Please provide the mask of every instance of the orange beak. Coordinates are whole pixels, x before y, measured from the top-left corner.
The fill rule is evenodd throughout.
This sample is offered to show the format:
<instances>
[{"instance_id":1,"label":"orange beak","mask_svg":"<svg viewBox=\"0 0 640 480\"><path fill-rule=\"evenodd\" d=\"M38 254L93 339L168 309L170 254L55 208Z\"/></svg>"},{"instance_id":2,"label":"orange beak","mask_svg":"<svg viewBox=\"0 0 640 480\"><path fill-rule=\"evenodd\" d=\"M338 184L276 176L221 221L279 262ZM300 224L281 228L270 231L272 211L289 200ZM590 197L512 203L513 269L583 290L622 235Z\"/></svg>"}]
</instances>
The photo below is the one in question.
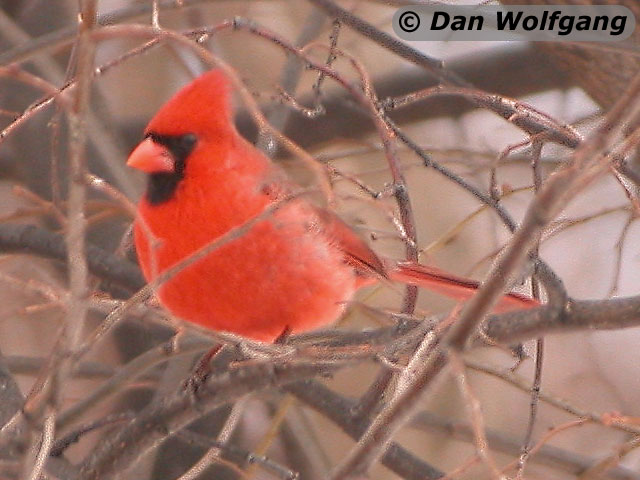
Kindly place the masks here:
<instances>
[{"instance_id":1,"label":"orange beak","mask_svg":"<svg viewBox=\"0 0 640 480\"><path fill-rule=\"evenodd\" d=\"M130 155L127 161L127 166L137 169L149 174L162 172L171 173L175 171L175 160L165 146L157 144L149 137L142 141L133 151Z\"/></svg>"}]
</instances>

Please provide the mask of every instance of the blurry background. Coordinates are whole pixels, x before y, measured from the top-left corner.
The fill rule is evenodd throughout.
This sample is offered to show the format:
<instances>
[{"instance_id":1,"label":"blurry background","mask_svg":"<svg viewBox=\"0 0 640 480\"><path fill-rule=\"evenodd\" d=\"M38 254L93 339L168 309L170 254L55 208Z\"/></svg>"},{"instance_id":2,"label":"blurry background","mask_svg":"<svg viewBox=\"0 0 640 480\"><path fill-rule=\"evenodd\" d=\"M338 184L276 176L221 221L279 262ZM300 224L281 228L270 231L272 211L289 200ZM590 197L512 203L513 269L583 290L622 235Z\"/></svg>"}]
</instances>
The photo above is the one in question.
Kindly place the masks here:
<instances>
[{"instance_id":1,"label":"blurry background","mask_svg":"<svg viewBox=\"0 0 640 480\"><path fill-rule=\"evenodd\" d=\"M232 65L277 127L315 156L380 192L392 180L373 123L333 81L326 79L320 93L326 113L311 119L282 99L278 88L292 79L292 67L303 67L279 47L245 31L227 28L205 39L202 45ZM584 84L600 68L619 76L621 69L597 63L606 53L577 65L558 48L520 43L450 43L418 42L411 46L439 60L477 88L518 99L587 135L597 124L610 96L593 100ZM462 98L446 96L427 99L390 113L390 117L433 158L484 191L489 191L492 168L503 206L519 220L532 198L531 150L528 144L508 151L526 140L525 133L491 112L474 108ZM91 171L109 181L133 201L143 192L143 179L123 166L149 118L178 88L207 68L190 51L166 44L117 62L93 80L88 158ZM595 182L565 209L556 228L549 231L541 247L541 257L559 274L572 298L591 299L638 294L638 229L626 192L612 176ZM400 144L399 155L414 210L421 261L480 280L510 235L495 215L459 187L423 165L421 159ZM596 416L615 411L640 418L640 364L637 360L638 329L551 336L546 342L542 390ZM60 232L64 226L51 210L52 203L63 212L67 178L67 125L53 103L21 123L0 141L0 220L7 222L35 223ZM59 294L67 287L62 266L30 256L0 256L0 350L16 373L24 394L30 389L39 368L26 360L45 357L52 348L64 310L34 289L46 286ZM76 2L69 0L0 0L0 57L5 67L13 62L59 89L73 73L70 58L76 23ZM328 45L334 29L332 19L306 1L207 1L161 2L159 21L163 28L181 31L220 24L239 15L299 46L313 42ZM395 438L417 456L446 473L457 468L475 453L473 442L462 426L468 424L464 402L449 375L443 375L424 402L423 414ZM268 445L267 455L310 478L323 478L354 443L332 423L298 402L288 408L283 426ZM592 423L567 429L545 442L548 448L533 456L524 472L525 479L575 479L584 469L615 453L632 434ZM493 453L501 466L517 458L528 423L530 395L495 377L469 369L471 385L481 402ZM343 24L336 38L338 48L363 64L380 99L401 95L437 84L431 75ZM399 214L391 197L373 201L350 183L337 177L338 211L382 253L402 259L404 246L390 218ZM168 333L134 319L123 325L90 358L117 367L166 337ZM115 251L132 219L118 204L93 191L87 205L90 221L90 241ZM233 441L251 452L262 442L284 397L274 391L249 398ZM4 128L43 96L43 91L16 78L9 68L0 73L0 126ZM178 441L138 468L135 478L178 478L201 454L201 450ZM99 1L100 22L104 24L151 23L151 2ZM390 22L395 9L406 2L348 1L339 5L393 36ZM327 385L349 398L364 393L381 366L377 364L340 371ZM90 413L89 418L140 406L153 397L154 385L129 385L116 401ZM106 65L142 44L140 39L123 37L99 41L95 67ZM470 361L507 373L517 360L504 348L484 348L467 354ZM533 433L533 442L541 440L548 430L576 418L542 401ZM640 453L630 448L608 472L587 478L640 478ZM402 288L380 288L362 293L360 300L371 306L398 310L402 303ZM313 107L316 73L303 68L290 93L302 104ZM571 150L546 144L542 152L543 173L547 175L571 156ZM417 313L444 312L454 304L440 297L421 291ZM280 151L270 151L300 182L313 182L313 176L297 161ZM379 324L356 308L340 325L355 330ZM254 123L238 101L237 127L251 140L258 138ZM70 405L102 380L79 381L65 394ZM68 450L70 460L80 461L97 437L88 436ZM526 358L515 373L529 385L533 375L533 362ZM456 478L491 478L479 462ZM339 58L333 66L354 82L359 80L347 60ZM236 478L232 469L214 466L204 478ZM203 430L214 431L223 423L225 411L211 416ZM387 468L377 466L372 478L396 478ZM633 66L637 48L619 57ZM324 62L328 51L318 48L311 57ZM254 478L273 478L260 469ZM33 283L28 289L15 278ZM520 290L529 294L528 282Z\"/></svg>"}]
</instances>

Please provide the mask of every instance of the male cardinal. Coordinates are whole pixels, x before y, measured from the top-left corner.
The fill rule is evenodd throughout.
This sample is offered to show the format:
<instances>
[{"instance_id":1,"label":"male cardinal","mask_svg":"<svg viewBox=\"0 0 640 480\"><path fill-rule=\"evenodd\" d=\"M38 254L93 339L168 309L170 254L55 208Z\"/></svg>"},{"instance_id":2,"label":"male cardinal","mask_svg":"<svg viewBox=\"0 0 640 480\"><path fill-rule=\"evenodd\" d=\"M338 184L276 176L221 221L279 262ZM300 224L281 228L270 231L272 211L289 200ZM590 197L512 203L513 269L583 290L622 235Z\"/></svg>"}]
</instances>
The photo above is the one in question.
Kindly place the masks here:
<instances>
[{"instance_id":1,"label":"male cardinal","mask_svg":"<svg viewBox=\"0 0 640 480\"><path fill-rule=\"evenodd\" d=\"M160 286L157 293L162 304L177 317L215 330L232 332L261 341L272 341L285 332L301 332L331 324L341 315L347 303L358 289L384 278L425 287L459 299L469 298L478 284L423 265L381 259L350 228L331 212L314 206L302 195L282 204L273 214L258 222L247 232L180 271ZM145 277L150 280L235 227L249 221L271 205L299 190L273 162L242 137L234 128L230 82L220 70L212 70L196 79L181 90L159 110L147 126L144 139L130 155L127 164L148 174L148 187L139 204L134 230L137 253ZM509 294L501 299L498 309L528 308L537 305L536 301L517 294Z\"/></svg>"}]
</instances>

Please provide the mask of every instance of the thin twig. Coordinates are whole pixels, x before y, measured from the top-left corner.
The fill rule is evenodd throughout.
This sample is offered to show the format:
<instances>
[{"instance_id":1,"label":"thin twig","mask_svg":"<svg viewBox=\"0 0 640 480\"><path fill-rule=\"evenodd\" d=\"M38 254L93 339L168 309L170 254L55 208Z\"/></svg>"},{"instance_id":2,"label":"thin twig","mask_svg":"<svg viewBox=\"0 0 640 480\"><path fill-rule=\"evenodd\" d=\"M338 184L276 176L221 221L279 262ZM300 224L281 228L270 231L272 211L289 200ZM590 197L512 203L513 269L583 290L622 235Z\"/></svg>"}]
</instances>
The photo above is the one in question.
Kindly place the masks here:
<instances>
[{"instance_id":1,"label":"thin twig","mask_svg":"<svg viewBox=\"0 0 640 480\"><path fill-rule=\"evenodd\" d=\"M472 391L465 370L464 363L459 353L452 351L449 354L449 360L453 374L458 384L458 388L462 394L471 424L474 438L474 445L476 450L476 454L486 466L490 474L494 480L501 480L502 476L493 457L490 452L486 434L486 429L480 403Z\"/></svg>"},{"instance_id":2,"label":"thin twig","mask_svg":"<svg viewBox=\"0 0 640 480\"><path fill-rule=\"evenodd\" d=\"M527 428L521 449L516 476L518 480L523 480L525 466L529 456L538 409L540 391L541 387L544 356L544 339L539 337L536 341L535 358L535 367L534 378L531 389L529 417ZM540 160L543 144L538 141L532 141L532 167L534 188L534 192L539 192L543 181ZM533 298L540 300L540 290L535 275L531 278ZM537 244L534 249L536 257L538 256L540 244Z\"/></svg>"},{"instance_id":3,"label":"thin twig","mask_svg":"<svg viewBox=\"0 0 640 480\"><path fill-rule=\"evenodd\" d=\"M27 480L38 480L42 473L49 455L50 450L53 444L55 428L55 415L52 414L47 416L43 424L43 428L41 441L38 447L38 452Z\"/></svg>"}]
</instances>

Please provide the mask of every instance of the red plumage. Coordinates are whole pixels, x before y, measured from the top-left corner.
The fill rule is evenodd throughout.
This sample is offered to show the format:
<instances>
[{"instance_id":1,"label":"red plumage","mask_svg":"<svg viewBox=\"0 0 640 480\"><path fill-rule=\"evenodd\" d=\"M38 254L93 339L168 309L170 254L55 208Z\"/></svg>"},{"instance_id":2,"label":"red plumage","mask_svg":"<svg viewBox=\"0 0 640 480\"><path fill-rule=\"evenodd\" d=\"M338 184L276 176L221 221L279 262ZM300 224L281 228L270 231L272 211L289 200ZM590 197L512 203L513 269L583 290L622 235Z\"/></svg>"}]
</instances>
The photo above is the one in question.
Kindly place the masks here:
<instances>
[{"instance_id":1,"label":"red plumage","mask_svg":"<svg viewBox=\"0 0 640 480\"><path fill-rule=\"evenodd\" d=\"M427 266L384 262L345 224L332 213L315 207L301 197L285 203L272 215L257 223L247 232L176 274L159 288L158 295L162 304L178 317L212 329L234 332L253 339L271 341L285 331L300 332L330 324L337 319L357 289L382 277L423 286L460 299L470 296L478 285ZM238 134L233 124L229 82L222 72L214 70L204 74L182 89L158 111L146 129L147 137L130 156L128 164L150 174L149 190L139 203L139 216L134 225L135 242L143 274L149 280L235 227L251 219L296 188L279 168ZM512 293L503 298L501 309L532 307L538 302Z\"/></svg>"}]
</instances>

